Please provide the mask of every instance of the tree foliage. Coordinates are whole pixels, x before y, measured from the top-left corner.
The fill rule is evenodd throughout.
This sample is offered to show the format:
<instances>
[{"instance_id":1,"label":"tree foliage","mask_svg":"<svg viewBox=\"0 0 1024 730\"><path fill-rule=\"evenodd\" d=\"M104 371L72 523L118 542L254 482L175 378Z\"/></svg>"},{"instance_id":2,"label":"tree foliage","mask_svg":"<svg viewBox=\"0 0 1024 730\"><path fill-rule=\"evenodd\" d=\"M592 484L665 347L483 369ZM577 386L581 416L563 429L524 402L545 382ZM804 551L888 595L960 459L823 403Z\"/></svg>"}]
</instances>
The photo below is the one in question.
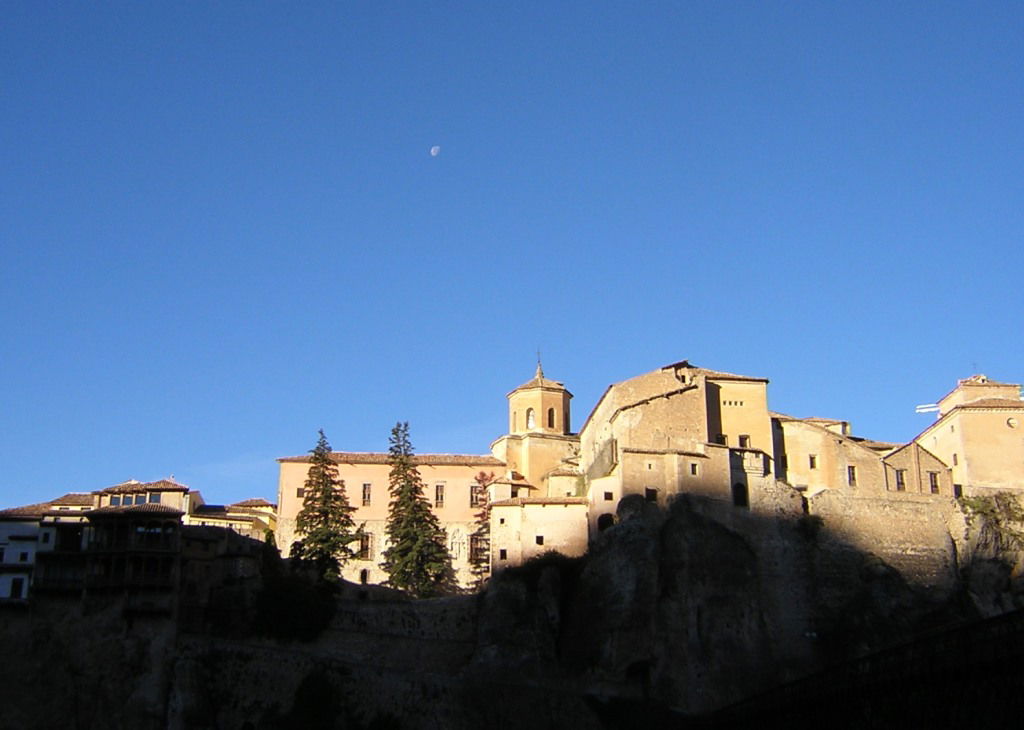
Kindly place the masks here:
<instances>
[{"instance_id":1,"label":"tree foliage","mask_svg":"<svg viewBox=\"0 0 1024 730\"><path fill-rule=\"evenodd\" d=\"M348 502L344 482L338 475L337 467L331 459L331 450L323 431L319 430L318 444L311 450L310 466L304 488L303 506L296 519L296 529L301 538L301 544L293 545L293 556L314 565L319 576L328 579L335 579L339 576L341 567L353 554L350 544L359 538L359 532L355 528L353 516L354 509Z\"/></svg>"},{"instance_id":2,"label":"tree foliage","mask_svg":"<svg viewBox=\"0 0 1024 730\"><path fill-rule=\"evenodd\" d=\"M391 431L389 453L390 474L389 479L390 504L386 530L389 546L383 553L383 567L389 576L387 585L407 591L418 597L428 597L453 592L457 587L446 543L446 535L424 494L423 480L413 462L413 448L410 442L408 424L400 422Z\"/></svg>"},{"instance_id":3,"label":"tree foliage","mask_svg":"<svg viewBox=\"0 0 1024 730\"><path fill-rule=\"evenodd\" d=\"M470 538L470 556L471 571L474 577L476 586L479 590L490 575L491 571L490 540L490 505L487 493L487 488L495 478L495 474L481 471L474 477L474 482L471 488L474 495L474 503L479 508L475 516L476 527Z\"/></svg>"}]
</instances>

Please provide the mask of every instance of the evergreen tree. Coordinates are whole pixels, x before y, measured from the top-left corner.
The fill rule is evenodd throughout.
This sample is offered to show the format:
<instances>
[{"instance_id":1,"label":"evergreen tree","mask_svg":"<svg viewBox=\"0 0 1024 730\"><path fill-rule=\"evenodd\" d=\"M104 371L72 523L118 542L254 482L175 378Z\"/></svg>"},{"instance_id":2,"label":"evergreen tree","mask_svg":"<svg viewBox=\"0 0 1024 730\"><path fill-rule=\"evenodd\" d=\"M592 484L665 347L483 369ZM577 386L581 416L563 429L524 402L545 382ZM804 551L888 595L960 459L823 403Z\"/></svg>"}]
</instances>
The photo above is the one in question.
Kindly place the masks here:
<instances>
[{"instance_id":1,"label":"evergreen tree","mask_svg":"<svg viewBox=\"0 0 1024 730\"><path fill-rule=\"evenodd\" d=\"M311 451L310 465L304 488L303 506L296 519L296 531L303 539L292 548L293 555L314 565L320 577L333 580L339 576L341 566L354 554L349 545L360 537L360 532L354 529L353 508L348 502L343 481L338 474L337 467L331 459L331 449L321 429L317 444Z\"/></svg>"},{"instance_id":2,"label":"evergreen tree","mask_svg":"<svg viewBox=\"0 0 1024 730\"><path fill-rule=\"evenodd\" d=\"M413 448L409 439L408 424L399 422L393 429L390 437L389 462L391 468L389 480L390 503L386 531L390 546L385 550L383 567L389 576L387 585L407 591L420 598L453 592L457 587L446 543L446 535L424 494L424 486L418 470L413 464Z\"/></svg>"},{"instance_id":3,"label":"evergreen tree","mask_svg":"<svg viewBox=\"0 0 1024 730\"><path fill-rule=\"evenodd\" d=\"M471 487L474 497L474 503L479 509L475 516L476 524L476 529L470 537L470 556L471 571L475 579L476 588L480 589L491 573L490 539L490 505L487 493L487 486L496 479L494 474L481 471L474 477L474 483Z\"/></svg>"}]
</instances>

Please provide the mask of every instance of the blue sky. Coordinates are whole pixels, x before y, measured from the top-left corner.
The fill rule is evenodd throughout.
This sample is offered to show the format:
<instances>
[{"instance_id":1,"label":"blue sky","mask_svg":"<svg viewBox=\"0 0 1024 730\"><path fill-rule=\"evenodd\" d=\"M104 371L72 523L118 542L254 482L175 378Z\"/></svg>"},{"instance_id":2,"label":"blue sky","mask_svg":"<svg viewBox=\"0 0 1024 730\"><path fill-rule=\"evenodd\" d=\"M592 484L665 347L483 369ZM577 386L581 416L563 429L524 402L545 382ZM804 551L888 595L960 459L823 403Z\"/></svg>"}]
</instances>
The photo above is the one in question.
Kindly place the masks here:
<instances>
[{"instance_id":1,"label":"blue sky","mask_svg":"<svg viewBox=\"0 0 1024 730\"><path fill-rule=\"evenodd\" d=\"M0 505L9 506L117 483L175 475L214 503L276 494L276 457L308 451L321 427L338 450L383 450L395 420L408 420L417 450L484 453L506 426L505 393L531 376L538 347L547 373L574 391L574 425L580 425L606 385L686 357L698 365L770 378L770 407L795 415L847 418L861 436L906 441L930 422L912 407L936 399L973 371L1016 383L1024 380L1021 316L1024 210L1024 12L1018 3L292 3L32 3L0 5L0 460Z\"/></svg>"}]
</instances>

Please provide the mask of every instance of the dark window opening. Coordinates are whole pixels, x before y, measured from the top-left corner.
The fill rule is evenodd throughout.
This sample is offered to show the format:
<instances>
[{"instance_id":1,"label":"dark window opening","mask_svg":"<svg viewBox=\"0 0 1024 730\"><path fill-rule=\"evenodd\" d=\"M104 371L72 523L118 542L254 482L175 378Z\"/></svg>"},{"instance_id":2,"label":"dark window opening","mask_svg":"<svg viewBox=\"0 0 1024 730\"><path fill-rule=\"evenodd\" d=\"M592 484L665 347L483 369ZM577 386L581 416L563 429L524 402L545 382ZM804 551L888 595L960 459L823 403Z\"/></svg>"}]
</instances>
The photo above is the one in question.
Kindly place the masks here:
<instances>
[{"instance_id":1,"label":"dark window opening","mask_svg":"<svg viewBox=\"0 0 1024 730\"><path fill-rule=\"evenodd\" d=\"M444 484L436 484L435 487L435 508L444 508L444 490L445 492Z\"/></svg>"},{"instance_id":2,"label":"dark window opening","mask_svg":"<svg viewBox=\"0 0 1024 730\"><path fill-rule=\"evenodd\" d=\"M120 506L121 502L120 496L111 496L109 502L110 506Z\"/></svg>"},{"instance_id":3,"label":"dark window opening","mask_svg":"<svg viewBox=\"0 0 1024 730\"><path fill-rule=\"evenodd\" d=\"M953 465L958 465L958 456L955 452L952 456L952 461Z\"/></svg>"},{"instance_id":4,"label":"dark window opening","mask_svg":"<svg viewBox=\"0 0 1024 730\"><path fill-rule=\"evenodd\" d=\"M500 549L499 552L499 559L503 561L508 559L507 558L507 550L505 549Z\"/></svg>"},{"instance_id":5,"label":"dark window opening","mask_svg":"<svg viewBox=\"0 0 1024 730\"><path fill-rule=\"evenodd\" d=\"M27 562L28 560L28 553L26 552L21 552L19 555L19 562Z\"/></svg>"},{"instance_id":6,"label":"dark window opening","mask_svg":"<svg viewBox=\"0 0 1024 730\"><path fill-rule=\"evenodd\" d=\"M24 582L24 578L13 578L11 584L9 598L23 598Z\"/></svg>"},{"instance_id":7,"label":"dark window opening","mask_svg":"<svg viewBox=\"0 0 1024 730\"><path fill-rule=\"evenodd\" d=\"M372 485L369 483L364 483L362 486L362 507L371 506L372 498Z\"/></svg>"},{"instance_id":8,"label":"dark window opening","mask_svg":"<svg viewBox=\"0 0 1024 730\"><path fill-rule=\"evenodd\" d=\"M359 536L359 547L355 557L360 560L369 560L372 556L372 534L366 533Z\"/></svg>"},{"instance_id":9,"label":"dark window opening","mask_svg":"<svg viewBox=\"0 0 1024 730\"><path fill-rule=\"evenodd\" d=\"M535 540L537 545L544 545L544 537L541 535L536 535Z\"/></svg>"},{"instance_id":10,"label":"dark window opening","mask_svg":"<svg viewBox=\"0 0 1024 730\"><path fill-rule=\"evenodd\" d=\"M739 443L739 448L750 448L750 435L741 435L738 437Z\"/></svg>"},{"instance_id":11,"label":"dark window opening","mask_svg":"<svg viewBox=\"0 0 1024 730\"><path fill-rule=\"evenodd\" d=\"M304 487L298 487L296 490L296 497L302 499L305 495L305 491Z\"/></svg>"},{"instance_id":12,"label":"dark window opening","mask_svg":"<svg viewBox=\"0 0 1024 730\"><path fill-rule=\"evenodd\" d=\"M691 463L690 466L690 474L694 476L698 475L698 465L695 463Z\"/></svg>"},{"instance_id":13,"label":"dark window opening","mask_svg":"<svg viewBox=\"0 0 1024 730\"><path fill-rule=\"evenodd\" d=\"M809 461L809 469L813 470L817 468L817 459L816 455L809 455L808 459Z\"/></svg>"},{"instance_id":14,"label":"dark window opening","mask_svg":"<svg viewBox=\"0 0 1024 730\"><path fill-rule=\"evenodd\" d=\"M652 488L645 488L645 500L649 502L657 502L657 490Z\"/></svg>"},{"instance_id":15,"label":"dark window opening","mask_svg":"<svg viewBox=\"0 0 1024 730\"><path fill-rule=\"evenodd\" d=\"M46 544L50 542L50 533L46 532L44 532L41 537L42 543Z\"/></svg>"},{"instance_id":16,"label":"dark window opening","mask_svg":"<svg viewBox=\"0 0 1024 730\"><path fill-rule=\"evenodd\" d=\"M361 569L359 575L360 583L364 585L368 584L369 573L368 569Z\"/></svg>"},{"instance_id":17,"label":"dark window opening","mask_svg":"<svg viewBox=\"0 0 1024 730\"><path fill-rule=\"evenodd\" d=\"M614 498L613 492L604 492L604 500L607 501L612 501Z\"/></svg>"},{"instance_id":18,"label":"dark window opening","mask_svg":"<svg viewBox=\"0 0 1024 730\"><path fill-rule=\"evenodd\" d=\"M898 491L905 491L905 470L901 469L897 469L895 473L896 489Z\"/></svg>"},{"instance_id":19,"label":"dark window opening","mask_svg":"<svg viewBox=\"0 0 1024 730\"><path fill-rule=\"evenodd\" d=\"M160 493L150 493L148 496L148 502L153 504L157 504L161 502L161 497Z\"/></svg>"},{"instance_id":20,"label":"dark window opening","mask_svg":"<svg viewBox=\"0 0 1024 730\"><path fill-rule=\"evenodd\" d=\"M727 436L723 434L718 434L715 440L717 444L722 445L727 445L728 441Z\"/></svg>"},{"instance_id":21,"label":"dark window opening","mask_svg":"<svg viewBox=\"0 0 1024 730\"><path fill-rule=\"evenodd\" d=\"M849 486L856 486L857 482L856 470L856 466L850 465L847 468L847 477Z\"/></svg>"},{"instance_id":22,"label":"dark window opening","mask_svg":"<svg viewBox=\"0 0 1024 730\"><path fill-rule=\"evenodd\" d=\"M737 482L732 486L732 496L734 506L741 507L749 507L749 498L747 486L745 484Z\"/></svg>"},{"instance_id":23,"label":"dark window opening","mask_svg":"<svg viewBox=\"0 0 1024 730\"><path fill-rule=\"evenodd\" d=\"M953 484L953 491L954 497L958 498L962 497L962 485L958 484Z\"/></svg>"},{"instance_id":24,"label":"dark window opening","mask_svg":"<svg viewBox=\"0 0 1024 730\"><path fill-rule=\"evenodd\" d=\"M555 410L552 408L548 408L548 427L553 429L555 426Z\"/></svg>"},{"instance_id":25,"label":"dark window opening","mask_svg":"<svg viewBox=\"0 0 1024 730\"><path fill-rule=\"evenodd\" d=\"M928 472L929 478L929 482L930 492L933 494L939 494L939 487L938 472Z\"/></svg>"}]
</instances>

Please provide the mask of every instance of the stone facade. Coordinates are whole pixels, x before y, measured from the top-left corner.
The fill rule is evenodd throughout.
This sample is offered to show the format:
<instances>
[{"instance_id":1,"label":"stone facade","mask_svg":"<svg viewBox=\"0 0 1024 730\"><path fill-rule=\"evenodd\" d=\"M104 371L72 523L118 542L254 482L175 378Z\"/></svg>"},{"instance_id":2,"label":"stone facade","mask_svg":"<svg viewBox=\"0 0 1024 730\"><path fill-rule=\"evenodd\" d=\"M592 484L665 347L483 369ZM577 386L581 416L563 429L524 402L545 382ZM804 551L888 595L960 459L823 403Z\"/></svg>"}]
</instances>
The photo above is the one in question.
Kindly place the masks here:
<instances>
[{"instance_id":1,"label":"stone facade","mask_svg":"<svg viewBox=\"0 0 1024 730\"><path fill-rule=\"evenodd\" d=\"M617 523L620 500L634 495L663 507L682 494L754 515L814 515L827 522L856 545L873 546L899 563L906 554L932 555L932 577L949 573L950 535L935 526L947 524L951 498L966 492L1024 489L1024 410L1019 387L976 376L964 380L940 402L939 420L906 445L855 437L847 420L823 418L798 418L768 410L767 379L701 368L681 361L609 386L577 434L570 429L570 394L563 384L546 378L539 364L534 378L507 394L509 432L493 442L491 456L419 455L417 460L436 513L447 530L456 570L462 583L470 583L468 536L474 532L478 510L470 495L474 477L482 471L497 475L489 490L492 569L501 570L553 549L568 555L582 555L600 532ZM376 582L386 579L379 567L387 509L387 455L335 453L358 522L372 535L368 550L344 569L348 579ZM304 456L281 461L279 545L290 546L308 464Z\"/></svg>"}]
</instances>

